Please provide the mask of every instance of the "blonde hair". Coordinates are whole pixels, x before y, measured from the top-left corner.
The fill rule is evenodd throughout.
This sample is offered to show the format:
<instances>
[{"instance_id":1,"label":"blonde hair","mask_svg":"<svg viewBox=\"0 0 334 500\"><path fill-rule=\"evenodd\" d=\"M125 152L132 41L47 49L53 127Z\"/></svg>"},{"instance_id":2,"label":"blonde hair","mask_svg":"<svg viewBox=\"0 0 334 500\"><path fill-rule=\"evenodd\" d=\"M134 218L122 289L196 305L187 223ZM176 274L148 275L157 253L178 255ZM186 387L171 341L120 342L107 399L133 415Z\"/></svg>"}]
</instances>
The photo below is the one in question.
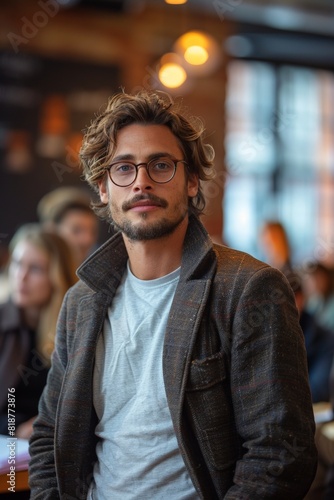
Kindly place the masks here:
<instances>
[{"instance_id":1,"label":"blonde hair","mask_svg":"<svg viewBox=\"0 0 334 500\"><path fill-rule=\"evenodd\" d=\"M45 229L38 224L27 224L20 227L11 240L9 247L11 255L18 242L26 241L45 252L50 260L49 273L49 277L52 289L51 297L46 306L42 309L37 329L37 349L40 354L48 364L54 347L54 340L58 316L63 299L66 292L78 279L75 273L75 265L71 250L67 243L56 233Z\"/></svg>"},{"instance_id":2,"label":"blonde hair","mask_svg":"<svg viewBox=\"0 0 334 500\"><path fill-rule=\"evenodd\" d=\"M144 90L135 95L120 93L113 96L109 101L106 108L91 124L85 134L80 152L81 163L85 179L97 193L98 191L98 183L105 175L117 145L117 133L123 128L132 124L155 125L164 125L168 127L177 139L188 167L188 174L195 175L202 181L208 180L214 176L213 163L214 151L211 145L204 143L203 136L205 129L200 119L188 119L171 100L167 94L144 91ZM200 185L197 195L189 200L189 208L198 215L203 212L205 205L205 197ZM96 213L103 218L110 218L109 206L100 202L92 205Z\"/></svg>"}]
</instances>

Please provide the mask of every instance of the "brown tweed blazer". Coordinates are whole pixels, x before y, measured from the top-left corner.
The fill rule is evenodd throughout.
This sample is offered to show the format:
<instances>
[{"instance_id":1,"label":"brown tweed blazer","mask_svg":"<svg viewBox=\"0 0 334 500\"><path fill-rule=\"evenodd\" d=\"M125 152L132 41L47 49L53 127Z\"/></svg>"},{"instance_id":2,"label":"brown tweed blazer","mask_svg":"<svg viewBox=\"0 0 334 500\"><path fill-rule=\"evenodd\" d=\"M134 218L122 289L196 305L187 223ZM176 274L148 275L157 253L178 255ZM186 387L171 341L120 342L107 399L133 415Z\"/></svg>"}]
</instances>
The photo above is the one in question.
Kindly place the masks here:
<instances>
[{"instance_id":1,"label":"brown tweed blazer","mask_svg":"<svg viewBox=\"0 0 334 500\"><path fill-rule=\"evenodd\" d=\"M180 280L175 295L165 336L163 363L166 393L180 451L201 499L302 499L308 490L315 473L317 458L314 442L314 422L307 374L305 349L292 291L283 275L278 271L244 253L213 244L199 221L191 215L184 246ZM81 279L66 295L59 321L56 346L47 386L40 402L40 408L30 445L31 460L30 467L31 499L85 499L92 477L96 440L94 431L97 421L92 401L92 378L97 338L103 327L105 317L126 265L127 255L121 234L116 234L82 265L78 273Z\"/></svg>"}]
</instances>

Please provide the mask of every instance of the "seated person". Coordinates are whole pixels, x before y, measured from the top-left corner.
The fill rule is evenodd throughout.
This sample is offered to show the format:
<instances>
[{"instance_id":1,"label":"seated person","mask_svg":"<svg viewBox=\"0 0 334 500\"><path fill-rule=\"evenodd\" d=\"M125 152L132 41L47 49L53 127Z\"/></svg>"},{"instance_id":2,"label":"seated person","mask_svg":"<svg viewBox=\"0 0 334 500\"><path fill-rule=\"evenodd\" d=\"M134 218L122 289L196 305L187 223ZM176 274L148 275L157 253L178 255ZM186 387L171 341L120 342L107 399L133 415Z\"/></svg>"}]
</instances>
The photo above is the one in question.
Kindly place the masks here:
<instances>
[{"instance_id":1,"label":"seated person","mask_svg":"<svg viewBox=\"0 0 334 500\"><path fill-rule=\"evenodd\" d=\"M37 209L39 218L42 223L57 230L62 237L66 240L73 250L76 258L76 265L78 266L86 259L97 244L98 234L98 220L90 206L91 201L89 195L82 189L68 186L57 189L46 194L40 201Z\"/></svg>"},{"instance_id":2,"label":"seated person","mask_svg":"<svg viewBox=\"0 0 334 500\"><path fill-rule=\"evenodd\" d=\"M310 385L313 403L328 401L330 400L330 393L329 384L331 367L334 357L334 336L331 331L320 324L315 315L309 312L305 307L305 295L303 290L301 277L294 273L289 273L287 277L295 294L296 303L300 317L300 324L304 334L307 358Z\"/></svg>"},{"instance_id":3,"label":"seated person","mask_svg":"<svg viewBox=\"0 0 334 500\"><path fill-rule=\"evenodd\" d=\"M264 260L271 265L286 274L292 270L291 257L291 249L287 233L285 228L281 222L273 220L265 222L261 228L259 242L264 255Z\"/></svg>"},{"instance_id":4,"label":"seated person","mask_svg":"<svg viewBox=\"0 0 334 500\"><path fill-rule=\"evenodd\" d=\"M38 402L46 381L54 339L57 317L65 293L77 280L71 251L67 244L59 235L42 229L39 225L29 224L20 228L14 236L10 244L9 282L10 298L0 306L0 434L8 434L7 403L8 388L12 389L15 399L16 437L28 438L32 431L32 422L38 411Z\"/></svg>"},{"instance_id":5,"label":"seated person","mask_svg":"<svg viewBox=\"0 0 334 500\"><path fill-rule=\"evenodd\" d=\"M314 262L309 269L306 276L306 290L307 300L306 307L308 311L315 315L319 323L330 330L334 336L334 276L333 269L327 265L321 262Z\"/></svg>"}]
</instances>

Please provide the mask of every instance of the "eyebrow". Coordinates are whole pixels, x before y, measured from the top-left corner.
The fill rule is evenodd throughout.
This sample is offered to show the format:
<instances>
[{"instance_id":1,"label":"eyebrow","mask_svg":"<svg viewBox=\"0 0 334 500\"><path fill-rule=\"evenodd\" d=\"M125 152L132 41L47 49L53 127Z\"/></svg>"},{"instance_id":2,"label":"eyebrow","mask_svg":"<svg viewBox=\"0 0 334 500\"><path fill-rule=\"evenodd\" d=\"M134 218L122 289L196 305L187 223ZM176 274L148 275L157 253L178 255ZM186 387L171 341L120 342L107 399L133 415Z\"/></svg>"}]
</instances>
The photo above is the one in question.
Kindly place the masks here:
<instances>
[{"instance_id":1,"label":"eyebrow","mask_svg":"<svg viewBox=\"0 0 334 500\"><path fill-rule=\"evenodd\" d=\"M175 156L170 154L170 153L164 151L162 152L156 152L152 153L146 157L147 161L149 161L156 158L165 157L173 159L175 158ZM113 158L111 163L115 163L119 161L127 160L131 161L135 161L135 156L131 154L123 154L116 156Z\"/></svg>"}]
</instances>

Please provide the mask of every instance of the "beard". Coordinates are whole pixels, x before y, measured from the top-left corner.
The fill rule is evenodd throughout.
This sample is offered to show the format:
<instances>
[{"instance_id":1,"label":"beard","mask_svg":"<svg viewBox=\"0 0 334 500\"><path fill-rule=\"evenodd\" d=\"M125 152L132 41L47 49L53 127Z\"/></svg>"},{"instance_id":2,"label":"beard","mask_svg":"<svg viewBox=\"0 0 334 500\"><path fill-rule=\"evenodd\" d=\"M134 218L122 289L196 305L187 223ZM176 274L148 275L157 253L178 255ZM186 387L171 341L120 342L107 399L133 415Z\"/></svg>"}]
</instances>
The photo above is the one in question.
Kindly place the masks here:
<instances>
[{"instance_id":1,"label":"beard","mask_svg":"<svg viewBox=\"0 0 334 500\"><path fill-rule=\"evenodd\" d=\"M146 226L139 226L134 224L130 221L126 220L121 224L117 224L114 220L113 224L116 229L121 231L129 240L134 241L145 241L157 239L162 238L171 234L172 234L185 218L186 214L180 216L177 220L171 221L167 219L163 219ZM145 219L147 214L142 214L142 218Z\"/></svg>"},{"instance_id":2,"label":"beard","mask_svg":"<svg viewBox=\"0 0 334 500\"><path fill-rule=\"evenodd\" d=\"M180 214L180 207L182 207L182 203L178 203L175 207L177 211L177 217L170 219L164 217L151 223L143 224L134 223L128 219L122 218L118 221L115 220L115 215L119 214L120 210L115 207L112 216L112 223L115 229L121 231L130 241L145 241L157 239L165 237L173 233L176 229L184 220L188 213L187 196L186 201ZM150 194L151 195L139 195L129 202L125 202L122 207L122 213L126 212L130 207L132 203L145 199L154 201L164 208L168 207L167 201ZM140 218L144 221L148 218L148 213L143 212L139 214Z\"/></svg>"}]
</instances>

